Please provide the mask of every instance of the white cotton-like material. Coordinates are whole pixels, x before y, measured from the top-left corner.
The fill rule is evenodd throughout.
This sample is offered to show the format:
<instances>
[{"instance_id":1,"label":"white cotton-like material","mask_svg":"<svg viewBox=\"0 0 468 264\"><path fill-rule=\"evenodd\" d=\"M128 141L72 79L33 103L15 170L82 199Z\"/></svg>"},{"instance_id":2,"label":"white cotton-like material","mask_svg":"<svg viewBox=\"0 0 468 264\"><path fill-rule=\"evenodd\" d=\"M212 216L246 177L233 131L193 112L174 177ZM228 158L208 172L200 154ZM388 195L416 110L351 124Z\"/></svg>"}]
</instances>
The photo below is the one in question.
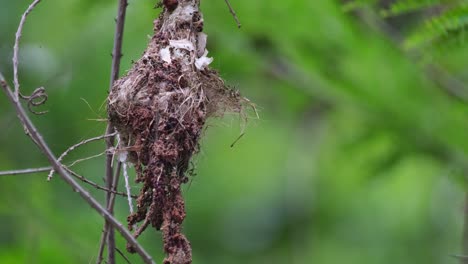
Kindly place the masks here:
<instances>
[{"instance_id":1,"label":"white cotton-like material","mask_svg":"<svg viewBox=\"0 0 468 264\"><path fill-rule=\"evenodd\" d=\"M118 154L118 158L119 162L126 162L127 160L128 153L127 151L123 151Z\"/></svg>"},{"instance_id":2,"label":"white cotton-like material","mask_svg":"<svg viewBox=\"0 0 468 264\"><path fill-rule=\"evenodd\" d=\"M192 5L188 5L186 6L180 11L180 15L188 17L191 17L196 10L197 12L197 8L196 8Z\"/></svg>"},{"instance_id":3,"label":"white cotton-like material","mask_svg":"<svg viewBox=\"0 0 468 264\"><path fill-rule=\"evenodd\" d=\"M213 60L213 58L209 57L207 57L208 51L205 49L204 55L200 57L195 60L195 65L198 70L202 70L206 68Z\"/></svg>"},{"instance_id":4,"label":"white cotton-like material","mask_svg":"<svg viewBox=\"0 0 468 264\"><path fill-rule=\"evenodd\" d=\"M125 185L127 193L127 197L129 206L130 213L132 214L134 210L133 209L132 199L131 194L131 189L129 183L129 177L127 169L127 164L124 162L122 163L123 167L123 172L125 181Z\"/></svg>"},{"instance_id":5,"label":"white cotton-like material","mask_svg":"<svg viewBox=\"0 0 468 264\"><path fill-rule=\"evenodd\" d=\"M192 43L187 39L184 39L180 40L170 40L169 42L170 46L175 47L173 48L184 49L190 51L194 51L195 49Z\"/></svg>"},{"instance_id":6,"label":"white cotton-like material","mask_svg":"<svg viewBox=\"0 0 468 264\"><path fill-rule=\"evenodd\" d=\"M168 45L168 47L161 49L160 50L159 54L162 60L170 64L171 64L172 61L171 56L170 48Z\"/></svg>"}]
</instances>

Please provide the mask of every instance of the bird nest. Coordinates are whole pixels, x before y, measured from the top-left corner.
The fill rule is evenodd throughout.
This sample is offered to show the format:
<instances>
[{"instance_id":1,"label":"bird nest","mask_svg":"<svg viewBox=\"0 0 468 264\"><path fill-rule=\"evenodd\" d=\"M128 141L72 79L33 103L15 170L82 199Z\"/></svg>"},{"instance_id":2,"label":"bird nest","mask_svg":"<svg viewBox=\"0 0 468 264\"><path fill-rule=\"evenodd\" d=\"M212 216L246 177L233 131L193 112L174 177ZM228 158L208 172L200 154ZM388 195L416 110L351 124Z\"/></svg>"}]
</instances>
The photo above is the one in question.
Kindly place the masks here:
<instances>
[{"instance_id":1,"label":"bird nest","mask_svg":"<svg viewBox=\"0 0 468 264\"><path fill-rule=\"evenodd\" d=\"M154 22L154 34L141 58L137 61L124 77L116 81L108 97L108 112L111 124L115 127L126 147L122 149L127 155L127 161L133 163L137 171L136 183L143 183L137 201L137 210L128 217L128 226L136 238L150 225L162 232L165 252L167 256L163 263L191 263L191 245L181 231L181 226L185 216L185 207L180 186L188 181L187 171L192 157L199 149L199 143L207 118L222 115L225 111L241 112L243 105L249 101L228 88L217 72L209 68L212 58L208 57L206 47L207 35L203 33L203 18L199 8L199 0L180 0L178 1L163 1L166 5L159 17ZM127 246L130 252L134 251L133 247Z\"/></svg>"}]
</instances>

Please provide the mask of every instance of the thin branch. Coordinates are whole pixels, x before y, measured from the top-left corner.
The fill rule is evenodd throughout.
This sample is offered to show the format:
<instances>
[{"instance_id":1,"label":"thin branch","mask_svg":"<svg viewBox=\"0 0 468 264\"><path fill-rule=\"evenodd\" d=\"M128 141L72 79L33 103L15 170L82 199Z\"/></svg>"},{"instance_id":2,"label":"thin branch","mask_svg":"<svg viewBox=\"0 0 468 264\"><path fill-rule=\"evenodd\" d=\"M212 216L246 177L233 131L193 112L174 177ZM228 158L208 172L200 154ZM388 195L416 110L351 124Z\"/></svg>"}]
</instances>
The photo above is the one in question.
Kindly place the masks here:
<instances>
[{"instance_id":1,"label":"thin branch","mask_svg":"<svg viewBox=\"0 0 468 264\"><path fill-rule=\"evenodd\" d=\"M238 28L241 28L241 24L236 14L229 1L230 0L225 0L225 2L227 5L229 9L229 10L233 17L236 23Z\"/></svg>"},{"instance_id":2,"label":"thin branch","mask_svg":"<svg viewBox=\"0 0 468 264\"><path fill-rule=\"evenodd\" d=\"M111 191L111 193L115 194L118 186L119 177L121 172L122 164L120 161L117 165L116 171L114 177L113 176L113 181ZM111 207L112 211L115 203L115 196L114 194L111 198L110 202L111 202L109 207ZM133 197L137 197L138 196L134 196L130 194L132 198Z\"/></svg>"},{"instance_id":3,"label":"thin branch","mask_svg":"<svg viewBox=\"0 0 468 264\"><path fill-rule=\"evenodd\" d=\"M99 157L105 154L107 152L105 151L103 152L98 154L83 158L79 159L74 161L68 165L67 166L67 167L71 167L79 163L92 159Z\"/></svg>"},{"instance_id":4,"label":"thin branch","mask_svg":"<svg viewBox=\"0 0 468 264\"><path fill-rule=\"evenodd\" d=\"M136 199L138 197L137 195L133 195L130 193L120 192L115 190L111 190L101 186L97 184L83 176L82 176L68 168L71 166L64 166L65 170L67 170L71 175L92 186L99 190L102 190L108 192L128 198L129 197ZM4 171L0 171L0 176L11 176L23 174L30 174L43 172L48 171L50 171L52 167L44 167L42 168L34 168L19 170Z\"/></svg>"},{"instance_id":5,"label":"thin branch","mask_svg":"<svg viewBox=\"0 0 468 264\"><path fill-rule=\"evenodd\" d=\"M130 260L123 254L123 252L116 247L116 249L115 247L116 251L120 254L118 255L121 255L123 259L124 258L127 263L130 264L131 264Z\"/></svg>"},{"instance_id":6,"label":"thin branch","mask_svg":"<svg viewBox=\"0 0 468 264\"><path fill-rule=\"evenodd\" d=\"M78 147L79 147L88 143L106 138L115 136L116 133L111 133L113 134L108 134L99 136L84 140L70 147L58 157L58 162L61 162L65 156ZM50 181L53 175L54 171L55 170L51 169L48 176L47 180Z\"/></svg>"},{"instance_id":7,"label":"thin branch","mask_svg":"<svg viewBox=\"0 0 468 264\"><path fill-rule=\"evenodd\" d=\"M77 160L73 162L68 165L63 165L64 168L71 174L85 183L89 184L97 189L112 193L118 195L123 196L127 198L130 197L135 199L139 196L135 195L130 194L132 193L118 192L116 188L110 189L106 188L97 184L83 176L82 176L75 172L69 168L73 166L80 162L102 155L103 153L89 157ZM33 168L5 171L0 171L0 176L11 176L23 174L30 174L42 172L49 171L53 168L49 166L50 167Z\"/></svg>"},{"instance_id":8,"label":"thin branch","mask_svg":"<svg viewBox=\"0 0 468 264\"><path fill-rule=\"evenodd\" d=\"M29 14L41 0L36 0L32 2L27 9L23 14L18 27L16 34L14 47L13 56L13 67L14 77L13 75L14 81L14 97L15 101L19 101L19 96L20 92L19 90L20 86L18 76L18 68L19 60L18 56L19 52L19 45L22 34L23 27L27 17Z\"/></svg>"},{"instance_id":9,"label":"thin branch","mask_svg":"<svg viewBox=\"0 0 468 264\"><path fill-rule=\"evenodd\" d=\"M4 171L0 171L0 176L7 176L14 175L29 174L36 173L48 171L52 168L50 167L43 167L41 168L32 168L16 170Z\"/></svg>"},{"instance_id":10,"label":"thin branch","mask_svg":"<svg viewBox=\"0 0 468 264\"><path fill-rule=\"evenodd\" d=\"M122 56L122 43L125 23L126 9L128 4L128 0L119 0L119 4L117 14L116 25L114 39L114 43L112 55L111 76L110 75L109 91L112 89L114 82L118 79L120 67L120 60ZM108 264L115 264L115 245L114 230L107 220L104 226L104 231L102 235L99 249L97 262L98 264L102 262L102 256L104 245L107 239L108 249ZM112 163L113 159L113 155L109 152L106 157L106 184L107 188L112 189L114 180L113 177L113 167ZM112 213L114 204L113 199L116 197L107 192L106 199L108 211ZM106 140L107 150L114 146L114 137L111 137ZM106 130L106 134L110 134L114 132L114 128L109 122Z\"/></svg>"},{"instance_id":11,"label":"thin branch","mask_svg":"<svg viewBox=\"0 0 468 264\"><path fill-rule=\"evenodd\" d=\"M18 117L21 122L34 143L38 146L54 169L72 188L76 192L93 208L109 222L114 227L119 231L122 235L135 249L142 258L145 263L155 263L151 257L126 228L103 207L90 195L88 191L75 181L71 175L66 171L54 155L45 141L26 113L26 112L15 96L14 92L10 88L1 74L0 85L4 91L8 98L15 108Z\"/></svg>"},{"instance_id":12,"label":"thin branch","mask_svg":"<svg viewBox=\"0 0 468 264\"><path fill-rule=\"evenodd\" d=\"M113 177L111 190L116 190L117 188L118 183L121 170L122 163L118 162L115 174ZM115 201L115 195L111 194L109 199L109 203L107 206L107 210L111 213L113 213ZM103 235L101 239L105 239L105 238L114 240L114 238L110 238L110 234L109 232L110 228L105 225L104 227L104 231ZM101 243L100 246L99 253L102 254L104 247L105 243ZM116 247L113 248L117 249ZM108 244L111 245L111 243Z\"/></svg>"},{"instance_id":13,"label":"thin branch","mask_svg":"<svg viewBox=\"0 0 468 264\"><path fill-rule=\"evenodd\" d=\"M103 258L103 254L105 246L105 239L108 238L109 232L108 234L109 229L108 229L105 224L104 228L103 233L101 237L97 260L101 262ZM122 163L120 161L117 165L116 172L114 176L113 175L113 180L111 189L111 193L113 193L114 194L117 188ZM115 200L115 195L111 195L107 208L110 213L113 213L113 211ZM132 198L138 197L136 196L130 194Z\"/></svg>"},{"instance_id":14,"label":"thin branch","mask_svg":"<svg viewBox=\"0 0 468 264\"><path fill-rule=\"evenodd\" d=\"M102 231L102 232L99 245L98 256L96 260L96 263L98 264L102 263L103 259L103 256L106 243L106 240L108 236L108 233L107 222L106 222Z\"/></svg>"},{"instance_id":15,"label":"thin branch","mask_svg":"<svg viewBox=\"0 0 468 264\"><path fill-rule=\"evenodd\" d=\"M71 174L82 181L94 187L99 190L101 190L112 193L112 194L119 195L124 197L128 197L129 196L136 199L138 196L123 192L119 192L115 190L106 188L101 186L94 182L89 180L85 177L71 170L67 167L65 167L65 171L66 170Z\"/></svg>"}]
</instances>

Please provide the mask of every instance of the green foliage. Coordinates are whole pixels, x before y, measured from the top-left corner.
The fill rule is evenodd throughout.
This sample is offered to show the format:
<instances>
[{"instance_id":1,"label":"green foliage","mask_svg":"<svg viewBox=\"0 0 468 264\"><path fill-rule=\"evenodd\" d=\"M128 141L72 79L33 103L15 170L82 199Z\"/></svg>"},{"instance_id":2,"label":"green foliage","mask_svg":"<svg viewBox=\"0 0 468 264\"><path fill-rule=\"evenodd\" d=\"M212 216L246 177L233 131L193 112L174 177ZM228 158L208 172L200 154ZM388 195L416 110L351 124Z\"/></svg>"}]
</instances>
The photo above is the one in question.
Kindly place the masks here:
<instances>
[{"instance_id":1,"label":"green foliage","mask_svg":"<svg viewBox=\"0 0 468 264\"><path fill-rule=\"evenodd\" d=\"M468 153L468 106L449 95L428 77L417 63L410 59L388 39L364 26L360 20L344 11L340 1L318 0L272 1L231 1L243 25L239 31L222 1L202 1L209 54L214 57L213 67L218 69L225 80L258 105L261 120L251 120L242 139L231 149L230 144L238 137L240 129L236 117L210 121L197 160L197 174L184 190L188 208L185 230L194 248L194 263L261 263L380 264L401 263L450 264L459 262L448 255L458 253L462 227L464 175ZM48 90L47 116L32 117L56 154L85 138L104 133L105 124L89 119L106 118L105 109L101 108L107 94L116 3L112 1L45 1L31 14L23 35L20 79L25 93L41 85ZM0 178L0 263L94 263L103 220L57 177L48 183L44 174ZM0 95L0 170L45 166L46 162L23 133L4 97ZM140 56L151 33L153 19L158 13L148 1L130 1L124 40L124 54L121 74ZM0 68L11 81L11 49L17 22L29 1L0 0ZM464 73L468 49L457 48L443 53L443 64L451 74ZM78 172L101 184L104 167L102 158L79 165ZM158 262L163 259L159 234L147 232L139 239ZM101 142L86 147L68 156L68 161L102 152L105 145ZM116 212L119 219L124 221L129 209L124 198L118 198ZM420 23L420 15L407 12L417 23L402 23L402 32L412 32ZM104 200L104 193L87 186L94 196ZM127 254L132 263L140 263L138 256ZM123 239L117 235L119 249L126 248ZM138 185L132 182L132 190L137 193ZM360 5L377 1L361 0Z\"/></svg>"},{"instance_id":2,"label":"green foliage","mask_svg":"<svg viewBox=\"0 0 468 264\"><path fill-rule=\"evenodd\" d=\"M398 0L392 2L388 8L381 10L380 14L386 17L391 16L401 15L406 13L418 11L423 9L432 8L448 2L457 2L455 1L450 1L430 0Z\"/></svg>"},{"instance_id":3,"label":"green foliage","mask_svg":"<svg viewBox=\"0 0 468 264\"><path fill-rule=\"evenodd\" d=\"M466 38L465 33L468 27L468 5L464 5L457 5L443 12L439 15L436 15L427 19L422 26L418 26L408 38L405 43L405 47L410 48L416 48L428 43L436 43L443 46L445 43L454 39L458 39L462 42Z\"/></svg>"},{"instance_id":4,"label":"green foliage","mask_svg":"<svg viewBox=\"0 0 468 264\"><path fill-rule=\"evenodd\" d=\"M446 46L446 42L454 42L463 43L466 38L465 32L468 24L468 6L466 1L454 0L397 0L393 1L387 6L381 6L378 1L368 0L352 1L345 5L348 10L353 10L367 6L372 6L378 9L380 15L384 18L396 18L400 16L414 14L412 21L406 22L411 26L409 32L405 37L404 46L407 49L415 49L431 45Z\"/></svg>"}]
</instances>

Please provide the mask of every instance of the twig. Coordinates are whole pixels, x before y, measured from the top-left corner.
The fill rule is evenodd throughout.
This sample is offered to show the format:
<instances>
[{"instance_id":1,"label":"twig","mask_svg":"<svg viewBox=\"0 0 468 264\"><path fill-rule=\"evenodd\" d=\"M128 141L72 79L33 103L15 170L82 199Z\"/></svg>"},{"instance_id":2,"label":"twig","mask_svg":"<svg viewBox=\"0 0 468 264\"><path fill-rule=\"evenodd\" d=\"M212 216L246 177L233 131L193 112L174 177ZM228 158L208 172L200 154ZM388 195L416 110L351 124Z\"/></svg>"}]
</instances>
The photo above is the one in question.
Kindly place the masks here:
<instances>
[{"instance_id":1,"label":"twig","mask_svg":"<svg viewBox=\"0 0 468 264\"><path fill-rule=\"evenodd\" d=\"M44 87L38 87L40 88L36 88L30 96L25 96L20 93L19 94L21 98L27 100L27 104L29 111L37 115L41 115L46 113L49 111L43 111L37 112L32 109L32 107L36 107L45 104L48 98L48 95L47 95Z\"/></svg>"},{"instance_id":2,"label":"twig","mask_svg":"<svg viewBox=\"0 0 468 264\"><path fill-rule=\"evenodd\" d=\"M58 162L61 162L65 156L78 147L79 147L88 143L110 137L115 136L116 133L111 133L113 134L108 134L99 136L84 140L70 147L58 157ZM54 171L54 169L51 169L48 176L47 180L50 181L53 175Z\"/></svg>"},{"instance_id":3,"label":"twig","mask_svg":"<svg viewBox=\"0 0 468 264\"><path fill-rule=\"evenodd\" d=\"M107 230L106 225L102 231L102 232L100 240L99 247L98 256L96 260L96 263L99 264L102 262L103 258L104 249L106 244L107 232Z\"/></svg>"},{"instance_id":4,"label":"twig","mask_svg":"<svg viewBox=\"0 0 468 264\"><path fill-rule=\"evenodd\" d=\"M108 240L109 232L108 234L109 230L105 224L103 232L100 242L101 241L99 249L99 255L102 262L102 255L104 251L105 243L106 245L105 241L106 237ZM120 161L117 165L116 172L113 178L111 190L111 193L113 194L117 187L120 174L121 170L122 163ZM114 213L113 212L115 201L115 195L110 195L109 204L107 205L107 209L110 213ZM137 196L131 195L131 197L135 198Z\"/></svg>"},{"instance_id":5,"label":"twig","mask_svg":"<svg viewBox=\"0 0 468 264\"><path fill-rule=\"evenodd\" d=\"M124 238L130 243L142 258L145 263L155 263L151 257L126 228L116 219L90 195L88 191L75 181L71 175L66 171L54 155L26 113L24 109L15 96L14 91L12 91L1 74L0 85L15 108L18 117L21 122L27 131L32 140L44 154L54 169L73 189L76 192L93 208L121 233Z\"/></svg>"},{"instance_id":6,"label":"twig","mask_svg":"<svg viewBox=\"0 0 468 264\"><path fill-rule=\"evenodd\" d=\"M48 171L52 168L50 167L43 167L41 168L31 168L18 170L2 171L0 172L0 176L18 175L23 174L29 174L43 172Z\"/></svg>"},{"instance_id":7,"label":"twig","mask_svg":"<svg viewBox=\"0 0 468 264\"><path fill-rule=\"evenodd\" d=\"M108 229L106 224L105 223L103 232L100 241L97 262L98 263L102 262L103 258L103 254L106 243L106 238L108 238L109 232L108 234L109 229ZM111 190L116 190L118 183L120 173L121 169L121 162L118 162L116 172L113 178ZM113 213L113 209L115 200L115 196L111 195L107 208L109 212ZM132 195L132 197L136 197L134 196Z\"/></svg>"},{"instance_id":8,"label":"twig","mask_svg":"<svg viewBox=\"0 0 468 264\"><path fill-rule=\"evenodd\" d=\"M119 195L124 197L128 197L129 196L136 199L138 196L130 194L131 193L119 192L117 191L112 189L108 189L97 184L92 181L89 180L85 177L71 170L67 167L65 167L65 171L66 170L71 174L82 181L96 188L97 189L112 193L112 194Z\"/></svg>"},{"instance_id":9,"label":"twig","mask_svg":"<svg viewBox=\"0 0 468 264\"><path fill-rule=\"evenodd\" d=\"M14 76L13 74L14 82L14 90L15 98L18 102L20 97L23 99L27 100L27 105L29 110L33 113L37 115L45 114L47 111L36 112L31 107L43 105L47 101L48 97L45 91L44 87L36 88L30 96L26 96L22 95L20 91L20 87L18 75L19 55L19 48L20 40L22 36L23 27L27 17L29 14L41 0L35 0L28 8L23 14L15 36L15 41L13 55L13 68Z\"/></svg>"},{"instance_id":10,"label":"twig","mask_svg":"<svg viewBox=\"0 0 468 264\"><path fill-rule=\"evenodd\" d=\"M94 155L84 158L79 159L74 161L68 165L67 166L67 167L71 167L79 163L95 158L99 157L106 153L106 151L95 155Z\"/></svg>"},{"instance_id":11,"label":"twig","mask_svg":"<svg viewBox=\"0 0 468 264\"><path fill-rule=\"evenodd\" d=\"M27 17L29 14L41 0L36 0L31 3L27 9L23 14L21 19L16 33L15 40L13 55L13 67L14 77L13 75L14 81L14 95L15 101L19 101L19 94L20 94L19 90L20 86L18 76L18 67L19 61L18 57L19 51L19 45L22 34L23 27Z\"/></svg>"},{"instance_id":12,"label":"twig","mask_svg":"<svg viewBox=\"0 0 468 264\"><path fill-rule=\"evenodd\" d=\"M116 249L115 247L116 251L120 254L118 255L121 255L123 259L124 258L127 263L130 264L131 264L130 260L123 254L123 252L116 247Z\"/></svg>"},{"instance_id":13,"label":"twig","mask_svg":"<svg viewBox=\"0 0 468 264\"><path fill-rule=\"evenodd\" d=\"M111 189L108 189L97 184L83 176L82 176L75 172L69 168L73 166L82 161L87 160L96 156L103 155L99 154L90 157L74 161L71 164L62 166L71 174L85 183L89 184L97 189L101 190L126 197L130 197L135 199L139 196L130 194L132 193L118 192L115 188ZM42 172L49 171L53 168L49 166L50 167L32 168L17 170L4 171L0 171L0 176L11 176L23 174L30 174Z\"/></svg>"},{"instance_id":14,"label":"twig","mask_svg":"<svg viewBox=\"0 0 468 264\"><path fill-rule=\"evenodd\" d=\"M123 164L119 162L117 165L116 171L114 177L113 176L113 181L111 190L114 195L116 191L118 186L118 183L121 171L122 165ZM115 201L115 196L112 196L110 202L110 207L112 207L111 209L113 210L114 205ZM137 197L137 196L129 194L130 196L134 198Z\"/></svg>"},{"instance_id":15,"label":"twig","mask_svg":"<svg viewBox=\"0 0 468 264\"><path fill-rule=\"evenodd\" d=\"M126 8L128 4L127 0L119 0L119 4L117 14L116 25L114 39L114 43L112 55L111 75L110 78L109 91L111 90L115 81L118 77L120 68L120 60L122 56L122 43L126 12ZM104 245L107 239L108 249L108 264L115 264L115 245L114 230L107 220L104 226L104 231L101 238L97 261L98 264L102 262L102 256ZM109 152L106 157L106 184L109 189L112 189L113 177L113 165L112 167L113 155ZM109 192L106 196L107 208L109 212L113 212L113 197ZM106 140L107 149L113 147L114 143L114 137L111 137ZM106 130L106 134L110 134L114 132L114 128L109 122Z\"/></svg>"},{"instance_id":16,"label":"twig","mask_svg":"<svg viewBox=\"0 0 468 264\"><path fill-rule=\"evenodd\" d=\"M243 137L245 133L241 133L236 139L230 146L232 149L238 141Z\"/></svg>"},{"instance_id":17,"label":"twig","mask_svg":"<svg viewBox=\"0 0 468 264\"><path fill-rule=\"evenodd\" d=\"M227 5L229 9L229 10L233 17L236 22L238 28L241 28L241 24L236 14L229 1L230 0L225 0L225 2Z\"/></svg>"},{"instance_id":18,"label":"twig","mask_svg":"<svg viewBox=\"0 0 468 264\"><path fill-rule=\"evenodd\" d=\"M111 190L101 186L97 184L83 176L82 176L68 168L71 166L64 166L65 170L66 170L73 176L74 176L84 182L96 188L97 189L116 194L125 197L130 197L135 199L139 196L133 195L131 193L119 192L115 190ZM0 176L10 176L24 174L30 174L48 171L50 171L52 167L45 167L41 168L33 168L20 170L2 171L0 172Z\"/></svg>"}]
</instances>

